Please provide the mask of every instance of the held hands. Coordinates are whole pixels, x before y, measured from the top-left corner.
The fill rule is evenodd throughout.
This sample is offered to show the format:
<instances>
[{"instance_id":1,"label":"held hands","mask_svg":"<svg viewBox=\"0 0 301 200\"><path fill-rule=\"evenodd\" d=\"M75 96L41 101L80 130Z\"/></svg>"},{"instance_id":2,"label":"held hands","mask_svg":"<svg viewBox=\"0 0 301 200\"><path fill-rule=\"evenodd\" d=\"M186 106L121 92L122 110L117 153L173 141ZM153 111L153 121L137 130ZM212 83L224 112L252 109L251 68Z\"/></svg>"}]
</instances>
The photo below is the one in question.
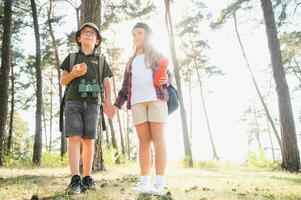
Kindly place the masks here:
<instances>
[{"instance_id":1,"label":"held hands","mask_svg":"<svg viewBox=\"0 0 301 200\"><path fill-rule=\"evenodd\" d=\"M87 71L87 65L84 63L80 63L82 64L76 64L73 68L72 72L71 73L76 77L78 77L84 75Z\"/></svg>"},{"instance_id":2,"label":"held hands","mask_svg":"<svg viewBox=\"0 0 301 200\"><path fill-rule=\"evenodd\" d=\"M114 117L117 111L116 108L116 106L113 106L111 102L109 101L105 101L104 106L104 113L111 119Z\"/></svg>"}]
</instances>

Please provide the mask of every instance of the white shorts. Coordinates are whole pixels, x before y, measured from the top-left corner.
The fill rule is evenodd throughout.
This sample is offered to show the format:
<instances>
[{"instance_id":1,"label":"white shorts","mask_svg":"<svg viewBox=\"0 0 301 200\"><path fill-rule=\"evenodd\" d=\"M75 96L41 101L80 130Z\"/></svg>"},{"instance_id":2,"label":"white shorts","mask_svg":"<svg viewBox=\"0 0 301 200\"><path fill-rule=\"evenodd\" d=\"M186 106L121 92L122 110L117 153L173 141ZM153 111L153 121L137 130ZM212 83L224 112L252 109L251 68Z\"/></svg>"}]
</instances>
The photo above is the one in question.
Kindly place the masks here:
<instances>
[{"instance_id":1,"label":"white shorts","mask_svg":"<svg viewBox=\"0 0 301 200\"><path fill-rule=\"evenodd\" d=\"M131 106L133 120L133 124L136 125L149 121L150 122L166 123L167 122L168 112L167 102L161 100L157 100L155 101L151 101L139 103L135 104Z\"/></svg>"}]
</instances>

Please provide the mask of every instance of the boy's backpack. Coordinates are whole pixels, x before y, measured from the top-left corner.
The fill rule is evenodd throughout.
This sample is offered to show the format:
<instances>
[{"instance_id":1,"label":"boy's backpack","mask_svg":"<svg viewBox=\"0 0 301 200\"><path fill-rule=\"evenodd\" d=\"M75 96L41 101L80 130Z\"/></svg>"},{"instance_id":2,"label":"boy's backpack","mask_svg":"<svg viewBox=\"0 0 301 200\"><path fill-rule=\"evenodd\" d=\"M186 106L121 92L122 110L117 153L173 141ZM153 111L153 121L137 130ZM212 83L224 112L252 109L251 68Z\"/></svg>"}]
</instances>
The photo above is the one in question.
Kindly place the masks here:
<instances>
[{"instance_id":1,"label":"boy's backpack","mask_svg":"<svg viewBox=\"0 0 301 200\"><path fill-rule=\"evenodd\" d=\"M65 85L65 90L61 101L60 110L59 127L59 131L62 132L63 130L63 123L64 111L66 96L68 91L69 85ZM104 88L100 86L104 85L103 84L102 75L103 77L104 61L104 56L100 55L98 55L98 74L97 78L100 88ZM74 64L77 56L77 53L70 53L69 56L69 71L70 73L73 69ZM101 104L101 109L100 109L102 117L102 124L103 130L106 130L106 128L104 116L102 106ZM101 90L100 93L101 98L101 102L103 102L103 90Z\"/></svg>"}]
</instances>

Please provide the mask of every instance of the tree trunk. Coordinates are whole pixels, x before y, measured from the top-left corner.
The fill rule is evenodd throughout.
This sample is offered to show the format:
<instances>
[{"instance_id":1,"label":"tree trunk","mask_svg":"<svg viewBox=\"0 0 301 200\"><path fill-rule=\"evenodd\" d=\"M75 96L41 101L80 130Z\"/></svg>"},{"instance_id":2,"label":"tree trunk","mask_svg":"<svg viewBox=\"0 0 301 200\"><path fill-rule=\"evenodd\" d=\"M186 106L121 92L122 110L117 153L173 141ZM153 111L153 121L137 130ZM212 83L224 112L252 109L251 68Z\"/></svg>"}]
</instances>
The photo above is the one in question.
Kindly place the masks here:
<instances>
[{"instance_id":1,"label":"tree trunk","mask_svg":"<svg viewBox=\"0 0 301 200\"><path fill-rule=\"evenodd\" d=\"M76 14L77 24L78 30L80 27L80 11L81 7L77 7L79 8L75 8Z\"/></svg>"},{"instance_id":2,"label":"tree trunk","mask_svg":"<svg viewBox=\"0 0 301 200\"><path fill-rule=\"evenodd\" d=\"M117 144L115 135L115 131L113 125L112 119L108 118L108 120L111 132L112 140L112 145L115 151L116 151L115 154L115 160L116 158L115 162L116 164L120 164L119 152Z\"/></svg>"},{"instance_id":3,"label":"tree trunk","mask_svg":"<svg viewBox=\"0 0 301 200\"><path fill-rule=\"evenodd\" d=\"M278 105L280 113L280 121L282 140L282 165L284 169L295 172L299 171L300 165L299 151L298 149L297 140L294 121L293 114L290 97L289 90L287 83L283 66L282 58L279 39L277 33L277 31L274 14L271 0L261 0L261 5L263 13L266 29L266 31L270 53L273 72L274 79L276 84L276 89L278 97Z\"/></svg>"},{"instance_id":4,"label":"tree trunk","mask_svg":"<svg viewBox=\"0 0 301 200\"><path fill-rule=\"evenodd\" d=\"M49 148L48 142L47 131L47 129L46 120L47 122L45 114L45 108L42 108L42 121L44 125L43 124L45 139L45 147L47 152Z\"/></svg>"},{"instance_id":5,"label":"tree trunk","mask_svg":"<svg viewBox=\"0 0 301 200\"><path fill-rule=\"evenodd\" d=\"M51 70L50 85L50 123L49 127L50 125L49 130L50 130L49 133L49 150L51 153L52 149L52 130L53 114L53 77L52 79L53 75L53 68L51 65Z\"/></svg>"},{"instance_id":6,"label":"tree trunk","mask_svg":"<svg viewBox=\"0 0 301 200\"><path fill-rule=\"evenodd\" d=\"M122 154L125 155L125 150L124 141L122 127L120 115L119 111L117 111L117 119L119 127L120 136L121 144ZM116 86L115 79L116 78L112 77L113 81L113 89L115 97L116 100Z\"/></svg>"},{"instance_id":7,"label":"tree trunk","mask_svg":"<svg viewBox=\"0 0 301 200\"><path fill-rule=\"evenodd\" d=\"M109 146L109 129L108 126L105 132L106 136L106 142Z\"/></svg>"},{"instance_id":8,"label":"tree trunk","mask_svg":"<svg viewBox=\"0 0 301 200\"><path fill-rule=\"evenodd\" d=\"M125 144L124 140L124 138L123 134L124 136L122 129L121 121L120 117L120 113L118 111L117 116L117 117L120 133L120 138L122 154L125 155L125 147L124 142Z\"/></svg>"},{"instance_id":9,"label":"tree trunk","mask_svg":"<svg viewBox=\"0 0 301 200\"><path fill-rule=\"evenodd\" d=\"M193 167L193 162L191 148L189 140L188 131L187 119L186 112L184 105L183 97L182 93L181 82L180 78L179 67L177 58L175 45L174 41L174 37L172 21L170 13L170 5L171 1L169 0L164 0L165 4L165 21L167 30L169 37L169 45L173 62L176 81L176 82L180 104L180 108L182 125L183 140L184 144L185 156L186 163L189 167Z\"/></svg>"},{"instance_id":10,"label":"tree trunk","mask_svg":"<svg viewBox=\"0 0 301 200\"><path fill-rule=\"evenodd\" d=\"M36 71L36 79L37 83L36 96L36 106L35 135L33 153L33 162L34 164L39 166L41 164L42 150L42 104L43 106L42 97L42 74L40 65L41 63L40 41L39 26L35 0L31 0L31 4L33 20L34 24L35 39L36 45L36 59L35 63Z\"/></svg>"},{"instance_id":11,"label":"tree trunk","mask_svg":"<svg viewBox=\"0 0 301 200\"><path fill-rule=\"evenodd\" d=\"M122 112L121 116L122 120L122 126L123 124L122 128L124 136L124 144L125 154L123 155L126 155L128 151L127 146L128 148L128 141L129 143L127 136L127 113Z\"/></svg>"},{"instance_id":12,"label":"tree trunk","mask_svg":"<svg viewBox=\"0 0 301 200\"><path fill-rule=\"evenodd\" d=\"M190 135L189 138L191 142L192 140L192 130L193 118L193 114L192 99L192 92L191 79L189 79L189 93L190 109L190 129L189 133L190 131Z\"/></svg>"},{"instance_id":13,"label":"tree trunk","mask_svg":"<svg viewBox=\"0 0 301 200\"><path fill-rule=\"evenodd\" d=\"M255 133L255 135L254 133L256 139L258 143L258 146L259 152L262 148L260 137L260 133L257 117L257 111L255 106L255 102L253 102L253 111L255 123L256 128Z\"/></svg>"},{"instance_id":14,"label":"tree trunk","mask_svg":"<svg viewBox=\"0 0 301 200\"><path fill-rule=\"evenodd\" d=\"M1 62L0 85L0 111L1 109L0 116L0 167L3 166L3 151L4 147L3 145L4 137L4 133L6 124L7 114L8 96L9 76L11 61L11 38L12 32L11 28L12 24L12 1L5 1L4 4L3 30L2 43L2 58Z\"/></svg>"},{"instance_id":15,"label":"tree trunk","mask_svg":"<svg viewBox=\"0 0 301 200\"><path fill-rule=\"evenodd\" d=\"M251 77L253 83L255 87L257 93L260 99L260 101L264 109L269 121L271 125L278 142L280 149L282 149L282 144L281 139L279 135L275 125L268 109L262 95L260 91L256 80L250 64L248 59L246 55L244 47L242 43L238 29L237 21L236 17L236 13L234 10L234 18L235 32L241 49L245 62Z\"/></svg>"},{"instance_id":16,"label":"tree trunk","mask_svg":"<svg viewBox=\"0 0 301 200\"><path fill-rule=\"evenodd\" d=\"M100 10L101 6L101 1L99 0L81 0L80 13L80 24L82 24L86 22L93 22L98 25L100 25L101 14Z\"/></svg>"},{"instance_id":17,"label":"tree trunk","mask_svg":"<svg viewBox=\"0 0 301 200\"><path fill-rule=\"evenodd\" d=\"M269 120L267 116L267 128L269 136L269 139L271 144L271 148L273 160L275 163L276 159L275 157L275 153L274 150L275 152L274 145L272 139L271 133L269 125Z\"/></svg>"},{"instance_id":18,"label":"tree trunk","mask_svg":"<svg viewBox=\"0 0 301 200\"><path fill-rule=\"evenodd\" d=\"M94 160L93 164L92 169L95 173L97 171L101 171L105 170L103 159L102 145L102 134L103 132L101 124L103 119L100 116L98 124L97 138L95 142L95 149L97 149L94 153Z\"/></svg>"},{"instance_id":19,"label":"tree trunk","mask_svg":"<svg viewBox=\"0 0 301 200\"><path fill-rule=\"evenodd\" d=\"M206 123L209 135L212 148L213 155L213 159L215 160L219 160L216 149L211 130L209 119L207 112L207 110L204 97L203 90L203 86L200 73L197 67L197 63L196 59L197 55L195 50L194 45L191 38L190 34L189 33L189 38L194 57L193 59L193 63L195 70L196 70L199 84L201 97L201 101L204 112L205 117L206 121Z\"/></svg>"},{"instance_id":20,"label":"tree trunk","mask_svg":"<svg viewBox=\"0 0 301 200\"><path fill-rule=\"evenodd\" d=\"M7 154L10 154L12 149L12 138L13 132L14 116L14 100L15 102L14 98L15 94L14 73L14 66L12 63L11 68L11 103L10 116L9 131L9 135L7 145Z\"/></svg>"},{"instance_id":21,"label":"tree trunk","mask_svg":"<svg viewBox=\"0 0 301 200\"><path fill-rule=\"evenodd\" d=\"M49 0L48 19L48 23L49 31L52 41L52 46L54 50L55 62L56 63L57 77L58 82L60 82L61 76L60 67L59 52L56 40L52 26L52 19L53 7L53 3L52 5L53 0ZM61 132L61 146L60 150L61 156L62 158L66 152L66 139L63 132ZM61 102L62 98L62 87L59 83L59 102Z\"/></svg>"},{"instance_id":22,"label":"tree trunk","mask_svg":"<svg viewBox=\"0 0 301 200\"><path fill-rule=\"evenodd\" d=\"M130 154L130 140L129 135L130 133L130 129L129 125L130 127L129 118L130 118L129 116L129 112L127 109L126 114L127 120L126 124L126 128L127 142L127 153L129 161L131 159Z\"/></svg>"}]
</instances>

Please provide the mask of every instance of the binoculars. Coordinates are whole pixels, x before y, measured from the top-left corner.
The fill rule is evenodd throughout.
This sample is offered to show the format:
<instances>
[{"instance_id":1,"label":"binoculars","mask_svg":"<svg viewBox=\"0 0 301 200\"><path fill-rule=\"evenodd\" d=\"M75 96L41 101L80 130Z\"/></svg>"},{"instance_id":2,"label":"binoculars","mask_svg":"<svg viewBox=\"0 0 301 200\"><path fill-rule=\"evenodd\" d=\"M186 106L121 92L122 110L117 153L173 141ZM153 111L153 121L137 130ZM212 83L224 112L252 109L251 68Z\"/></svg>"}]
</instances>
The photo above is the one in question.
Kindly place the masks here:
<instances>
[{"instance_id":1,"label":"binoculars","mask_svg":"<svg viewBox=\"0 0 301 200\"><path fill-rule=\"evenodd\" d=\"M93 78L92 82L86 82L85 79L81 79L80 81L79 88L80 97L88 97L88 96L90 93L92 97L98 97L98 96L100 92L100 87L96 80L94 79Z\"/></svg>"}]
</instances>

